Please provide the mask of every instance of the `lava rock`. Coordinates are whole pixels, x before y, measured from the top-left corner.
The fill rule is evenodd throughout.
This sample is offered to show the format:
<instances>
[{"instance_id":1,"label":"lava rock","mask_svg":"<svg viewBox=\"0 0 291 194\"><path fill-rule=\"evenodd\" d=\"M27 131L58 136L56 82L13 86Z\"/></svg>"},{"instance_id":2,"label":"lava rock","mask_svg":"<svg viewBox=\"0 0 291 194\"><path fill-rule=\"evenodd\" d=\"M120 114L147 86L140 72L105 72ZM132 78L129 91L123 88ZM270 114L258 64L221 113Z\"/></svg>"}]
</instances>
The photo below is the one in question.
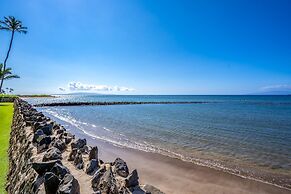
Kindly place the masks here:
<instances>
[{"instance_id":1,"label":"lava rock","mask_svg":"<svg viewBox=\"0 0 291 194\"><path fill-rule=\"evenodd\" d=\"M62 128L60 128L56 130L56 134L63 134L64 133L64 129Z\"/></svg>"},{"instance_id":2,"label":"lava rock","mask_svg":"<svg viewBox=\"0 0 291 194\"><path fill-rule=\"evenodd\" d=\"M57 191L57 194L80 194L80 186L78 182L73 176L74 175L68 174L67 173L61 182Z\"/></svg>"},{"instance_id":3,"label":"lava rock","mask_svg":"<svg viewBox=\"0 0 291 194\"><path fill-rule=\"evenodd\" d=\"M115 171L118 175L123 177L126 178L128 176L129 172L128 167L125 161L120 158L118 158L114 161Z\"/></svg>"},{"instance_id":4,"label":"lava rock","mask_svg":"<svg viewBox=\"0 0 291 194\"><path fill-rule=\"evenodd\" d=\"M97 146L96 146L92 148L89 153L89 160L96 159L98 162L98 150Z\"/></svg>"},{"instance_id":5,"label":"lava rock","mask_svg":"<svg viewBox=\"0 0 291 194\"><path fill-rule=\"evenodd\" d=\"M93 160L90 160L86 168L86 172L87 174L91 174L95 172L98 168L98 161L95 159L91 159Z\"/></svg>"},{"instance_id":6,"label":"lava rock","mask_svg":"<svg viewBox=\"0 0 291 194\"><path fill-rule=\"evenodd\" d=\"M62 140L58 139L56 139L53 143L52 141L52 146L57 148L61 151L64 151L66 149L66 145Z\"/></svg>"},{"instance_id":7,"label":"lava rock","mask_svg":"<svg viewBox=\"0 0 291 194\"><path fill-rule=\"evenodd\" d=\"M91 181L92 188L94 188L96 190L99 184L101 178L105 172L106 170L104 165L103 167L99 168L95 173L93 176L92 180Z\"/></svg>"},{"instance_id":8,"label":"lava rock","mask_svg":"<svg viewBox=\"0 0 291 194\"><path fill-rule=\"evenodd\" d=\"M51 172L47 172L46 174L45 172L44 179L44 183L46 194L56 194L56 193L58 189L58 185L59 187L60 182L59 178L53 173Z\"/></svg>"},{"instance_id":9,"label":"lava rock","mask_svg":"<svg viewBox=\"0 0 291 194\"><path fill-rule=\"evenodd\" d=\"M42 175L49 171L50 171L51 168L56 164L60 164L60 165L62 164L60 160L50 160L52 161L44 162L36 162L32 163L32 168L40 175Z\"/></svg>"},{"instance_id":10,"label":"lava rock","mask_svg":"<svg viewBox=\"0 0 291 194\"><path fill-rule=\"evenodd\" d=\"M41 130L45 133L44 134L48 135L52 135L53 123L51 123L46 125L42 127L41 126Z\"/></svg>"},{"instance_id":11,"label":"lava rock","mask_svg":"<svg viewBox=\"0 0 291 194\"><path fill-rule=\"evenodd\" d=\"M86 139L79 139L71 143L71 148L74 149L74 148L81 149L82 148L87 144Z\"/></svg>"},{"instance_id":12,"label":"lava rock","mask_svg":"<svg viewBox=\"0 0 291 194\"><path fill-rule=\"evenodd\" d=\"M38 141L36 140L38 140L40 136L44 135L44 132L40 129L39 129L34 133L33 142L34 143Z\"/></svg>"},{"instance_id":13,"label":"lava rock","mask_svg":"<svg viewBox=\"0 0 291 194\"><path fill-rule=\"evenodd\" d=\"M39 128L40 124L39 122L35 122L32 124L32 128L35 133Z\"/></svg>"},{"instance_id":14,"label":"lava rock","mask_svg":"<svg viewBox=\"0 0 291 194\"><path fill-rule=\"evenodd\" d=\"M42 135L40 135L37 139L37 143L39 146L45 144L49 145L50 144L52 140L51 137L44 134Z\"/></svg>"},{"instance_id":15,"label":"lava rock","mask_svg":"<svg viewBox=\"0 0 291 194\"><path fill-rule=\"evenodd\" d=\"M119 192L118 191L116 184L116 181L111 170L111 168L109 168L103 175L100 180L98 187L98 190L101 190L101 193L110 193L114 194Z\"/></svg>"},{"instance_id":16,"label":"lava rock","mask_svg":"<svg viewBox=\"0 0 291 194\"><path fill-rule=\"evenodd\" d=\"M83 147L79 149L82 153L88 154L89 152L89 146L86 145L84 146Z\"/></svg>"},{"instance_id":17,"label":"lava rock","mask_svg":"<svg viewBox=\"0 0 291 194\"><path fill-rule=\"evenodd\" d=\"M63 138L65 143L67 144L71 143L71 141L76 137L70 133L65 131L62 135L63 135L62 139Z\"/></svg>"},{"instance_id":18,"label":"lava rock","mask_svg":"<svg viewBox=\"0 0 291 194\"><path fill-rule=\"evenodd\" d=\"M136 169L134 170L133 170L125 180L126 182L126 187L134 187L138 185L139 185L139 183L138 178L139 180L138 174Z\"/></svg>"},{"instance_id":19,"label":"lava rock","mask_svg":"<svg viewBox=\"0 0 291 194\"><path fill-rule=\"evenodd\" d=\"M38 140L39 141L37 145L37 153L40 153L49 148L49 146L52 140L50 136L43 135L39 137Z\"/></svg>"},{"instance_id":20,"label":"lava rock","mask_svg":"<svg viewBox=\"0 0 291 194\"><path fill-rule=\"evenodd\" d=\"M47 151L43 157L43 162L53 160L62 159L61 151L57 148L53 147L48 150Z\"/></svg>"},{"instance_id":21,"label":"lava rock","mask_svg":"<svg viewBox=\"0 0 291 194\"><path fill-rule=\"evenodd\" d=\"M69 155L68 160L69 161L74 161L78 151L77 148L73 148L75 149L72 149Z\"/></svg>"},{"instance_id":22,"label":"lava rock","mask_svg":"<svg viewBox=\"0 0 291 194\"><path fill-rule=\"evenodd\" d=\"M50 171L54 173L56 175L61 179L63 179L66 174L70 173L69 169L62 165L63 164L56 163L51 169Z\"/></svg>"},{"instance_id":23,"label":"lava rock","mask_svg":"<svg viewBox=\"0 0 291 194\"><path fill-rule=\"evenodd\" d=\"M65 136L63 136L64 141L67 145L68 144L73 140L73 137Z\"/></svg>"},{"instance_id":24,"label":"lava rock","mask_svg":"<svg viewBox=\"0 0 291 194\"><path fill-rule=\"evenodd\" d=\"M83 158L82 157L82 153L79 151L78 150L76 157L75 155L74 164L78 169L83 169L84 165Z\"/></svg>"}]
</instances>

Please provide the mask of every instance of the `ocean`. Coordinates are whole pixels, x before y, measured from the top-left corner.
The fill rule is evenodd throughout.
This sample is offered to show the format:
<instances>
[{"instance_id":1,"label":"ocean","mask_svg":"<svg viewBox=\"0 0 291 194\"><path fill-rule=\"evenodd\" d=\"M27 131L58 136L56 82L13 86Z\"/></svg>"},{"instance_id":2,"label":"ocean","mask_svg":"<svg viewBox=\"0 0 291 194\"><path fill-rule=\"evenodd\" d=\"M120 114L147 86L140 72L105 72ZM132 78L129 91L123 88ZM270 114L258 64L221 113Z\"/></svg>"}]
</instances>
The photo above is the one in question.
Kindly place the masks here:
<instances>
[{"instance_id":1,"label":"ocean","mask_svg":"<svg viewBox=\"0 0 291 194\"><path fill-rule=\"evenodd\" d=\"M61 123L68 129L72 128L94 138L111 143L118 146L125 147L151 152L158 153L183 160L229 172L241 176L253 178L291 188L291 96L221 96L171 95L87 95L60 95L56 98L30 98L26 100L33 104L55 102L119 102L123 101L138 102L191 102L204 102L193 104L149 104L127 105L95 106L76 106L38 107L37 109Z\"/></svg>"}]
</instances>

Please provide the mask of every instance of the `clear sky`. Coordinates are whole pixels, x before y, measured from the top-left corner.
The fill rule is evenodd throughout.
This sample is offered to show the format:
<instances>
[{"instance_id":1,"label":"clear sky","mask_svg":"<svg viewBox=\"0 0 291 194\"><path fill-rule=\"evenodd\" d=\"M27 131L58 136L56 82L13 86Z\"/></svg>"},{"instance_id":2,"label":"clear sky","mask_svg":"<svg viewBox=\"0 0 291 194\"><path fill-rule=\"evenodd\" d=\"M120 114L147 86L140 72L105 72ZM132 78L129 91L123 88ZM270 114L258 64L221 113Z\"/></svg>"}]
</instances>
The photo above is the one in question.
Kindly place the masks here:
<instances>
[{"instance_id":1,"label":"clear sky","mask_svg":"<svg viewBox=\"0 0 291 194\"><path fill-rule=\"evenodd\" d=\"M16 93L62 93L87 90L91 92L125 94L243 94L278 90L291 91L291 0L231 0L227 1L207 0L105 0L101 1L93 0L0 0L0 17L11 15L22 21L24 25L28 27L28 35L16 34L12 52L8 64L22 78L5 82L5 87L13 87ZM9 42L10 34L4 31L0 31L0 60L4 61Z\"/></svg>"}]
</instances>

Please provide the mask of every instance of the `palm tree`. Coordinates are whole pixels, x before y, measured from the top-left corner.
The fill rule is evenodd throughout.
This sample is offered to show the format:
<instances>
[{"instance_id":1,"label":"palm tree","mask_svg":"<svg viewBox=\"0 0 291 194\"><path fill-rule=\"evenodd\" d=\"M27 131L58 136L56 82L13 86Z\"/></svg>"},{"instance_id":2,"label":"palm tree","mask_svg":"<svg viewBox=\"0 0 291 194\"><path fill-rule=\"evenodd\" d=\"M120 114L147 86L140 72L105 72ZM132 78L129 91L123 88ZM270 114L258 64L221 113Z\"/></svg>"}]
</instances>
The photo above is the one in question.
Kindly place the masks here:
<instances>
[{"instance_id":1,"label":"palm tree","mask_svg":"<svg viewBox=\"0 0 291 194\"><path fill-rule=\"evenodd\" d=\"M15 32L23 33L26 34L27 32L27 27L22 26L22 22L16 19L12 16L7 16L9 17L4 17L4 21L0 21L0 30L12 31L11 32L11 37L8 51L7 52L6 57L4 61L3 70L4 71L6 70L6 66L7 60L8 60L12 45L14 37ZM2 91L2 88L4 79L2 76L1 80L0 91ZM2 71L2 68L1 69Z\"/></svg>"},{"instance_id":2,"label":"palm tree","mask_svg":"<svg viewBox=\"0 0 291 194\"><path fill-rule=\"evenodd\" d=\"M12 69L10 68L6 68L5 71L3 67L5 66L1 63L0 64L0 76L1 80L7 80L17 78L21 78L17 75L12 74L12 71L11 73Z\"/></svg>"}]
</instances>

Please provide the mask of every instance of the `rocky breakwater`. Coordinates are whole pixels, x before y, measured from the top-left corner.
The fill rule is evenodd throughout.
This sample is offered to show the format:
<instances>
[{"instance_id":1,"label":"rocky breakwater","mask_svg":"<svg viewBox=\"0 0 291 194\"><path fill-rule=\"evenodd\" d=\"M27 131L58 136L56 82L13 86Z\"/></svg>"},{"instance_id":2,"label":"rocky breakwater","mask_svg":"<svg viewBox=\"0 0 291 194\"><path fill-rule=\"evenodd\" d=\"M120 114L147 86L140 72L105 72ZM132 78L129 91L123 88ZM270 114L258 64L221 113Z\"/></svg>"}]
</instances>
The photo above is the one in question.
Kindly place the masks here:
<instances>
[{"instance_id":1,"label":"rocky breakwater","mask_svg":"<svg viewBox=\"0 0 291 194\"><path fill-rule=\"evenodd\" d=\"M137 170L130 171L125 161L118 157L114 162L104 162L98 156L98 146L91 147L87 145L86 139L77 139L62 126L58 124L35 109L28 103L18 98L14 102L14 115L10 141L9 154L9 172L7 178L7 185L6 189L9 194L26 193L32 194L37 193L56 194L63 194L96 193L105 194L141 194L145 193L160 194L163 192L150 185L140 185L139 178Z\"/></svg>"}]
</instances>

